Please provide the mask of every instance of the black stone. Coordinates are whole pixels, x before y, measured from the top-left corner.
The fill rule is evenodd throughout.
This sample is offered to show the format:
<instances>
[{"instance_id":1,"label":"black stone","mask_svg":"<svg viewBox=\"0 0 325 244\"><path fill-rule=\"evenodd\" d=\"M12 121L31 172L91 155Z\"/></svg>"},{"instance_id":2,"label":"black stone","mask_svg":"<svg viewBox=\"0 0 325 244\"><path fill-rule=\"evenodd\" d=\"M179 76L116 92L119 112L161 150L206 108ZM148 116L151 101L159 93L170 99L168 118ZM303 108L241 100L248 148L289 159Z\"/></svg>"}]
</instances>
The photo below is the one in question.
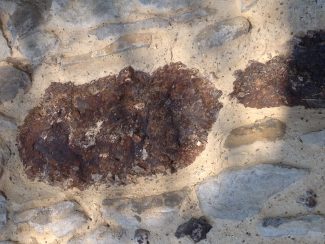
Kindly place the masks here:
<instances>
[{"instance_id":1,"label":"black stone","mask_svg":"<svg viewBox=\"0 0 325 244\"><path fill-rule=\"evenodd\" d=\"M135 240L137 244L150 244L149 240L150 232L148 230L142 229L138 229L135 231L134 240Z\"/></svg>"},{"instance_id":2,"label":"black stone","mask_svg":"<svg viewBox=\"0 0 325 244\"><path fill-rule=\"evenodd\" d=\"M316 201L317 196L314 191L310 189L305 192L306 193L302 195L297 199L297 203L299 203L303 205L308 208L312 208L316 207L317 203L317 199Z\"/></svg>"},{"instance_id":3,"label":"black stone","mask_svg":"<svg viewBox=\"0 0 325 244\"><path fill-rule=\"evenodd\" d=\"M175 236L178 238L184 237L186 235L190 237L195 243L200 241L204 239L206 239L206 235L210 230L212 227L203 216L198 219L192 217L189 221L182 224L178 227Z\"/></svg>"}]
</instances>

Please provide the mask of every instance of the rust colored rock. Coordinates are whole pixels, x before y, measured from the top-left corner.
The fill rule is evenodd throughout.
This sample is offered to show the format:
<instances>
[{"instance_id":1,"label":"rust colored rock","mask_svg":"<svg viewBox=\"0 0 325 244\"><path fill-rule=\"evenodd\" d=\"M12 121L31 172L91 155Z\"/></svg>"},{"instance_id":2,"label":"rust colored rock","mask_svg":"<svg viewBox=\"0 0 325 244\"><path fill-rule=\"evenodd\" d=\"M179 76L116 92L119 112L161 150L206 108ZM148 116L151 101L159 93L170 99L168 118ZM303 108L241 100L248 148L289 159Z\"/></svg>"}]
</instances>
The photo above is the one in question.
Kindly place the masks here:
<instances>
[{"instance_id":1,"label":"rust colored rock","mask_svg":"<svg viewBox=\"0 0 325 244\"><path fill-rule=\"evenodd\" d=\"M26 168L26 173L30 179L38 178L53 185L65 185L73 187L83 188L97 182L112 184L126 184L138 176L147 176L158 173L173 172L192 163L205 146L208 134L222 105L217 101L221 94L210 82L200 77L197 71L188 68L180 63L174 63L158 69L151 75L140 71L135 71L131 66L121 70L119 74L102 78L87 84L76 86L71 83L52 83L45 93L43 100L39 106L32 109L19 129L18 139L20 156Z\"/></svg>"},{"instance_id":2,"label":"rust colored rock","mask_svg":"<svg viewBox=\"0 0 325 244\"><path fill-rule=\"evenodd\" d=\"M287 56L277 56L264 64L254 61L243 71L235 71L236 79L234 83L234 91L229 95L233 98L235 98L246 107L260 108L282 106L296 106L300 105L309 108L325 108L325 31L309 31L305 36L296 38L296 43L293 48L292 54Z\"/></svg>"}]
</instances>

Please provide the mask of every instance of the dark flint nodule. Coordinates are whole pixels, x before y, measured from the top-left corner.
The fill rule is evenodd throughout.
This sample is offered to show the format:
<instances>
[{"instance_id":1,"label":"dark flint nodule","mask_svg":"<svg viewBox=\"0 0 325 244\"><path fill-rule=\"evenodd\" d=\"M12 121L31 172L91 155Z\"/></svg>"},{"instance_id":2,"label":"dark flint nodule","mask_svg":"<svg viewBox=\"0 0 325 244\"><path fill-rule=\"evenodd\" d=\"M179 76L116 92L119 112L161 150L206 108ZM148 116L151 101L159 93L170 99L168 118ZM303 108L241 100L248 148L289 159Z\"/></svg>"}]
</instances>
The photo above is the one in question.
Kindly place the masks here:
<instances>
[{"instance_id":1,"label":"dark flint nodule","mask_svg":"<svg viewBox=\"0 0 325 244\"><path fill-rule=\"evenodd\" d=\"M131 66L121 70L117 76L113 75L98 79L87 84L77 86L71 83L52 83L46 91L41 104L30 111L19 131L18 139L20 156L26 169L26 173L31 180L37 178L54 185L65 185L71 187L83 188L97 182L110 184L126 184L135 180L136 176L147 176L159 173L171 172L190 165L204 148L207 140L208 133L216 119L218 111L223 106L217 101L221 94L209 81L201 77L197 71L188 68L180 63L172 63L156 70L152 75L139 71L135 71Z\"/></svg>"},{"instance_id":2,"label":"dark flint nodule","mask_svg":"<svg viewBox=\"0 0 325 244\"><path fill-rule=\"evenodd\" d=\"M207 233L211 230L212 227L203 216L198 219L192 217L189 221L184 223L178 227L175 236L178 238L184 237L186 235L190 237L195 243L207 238L206 237Z\"/></svg>"},{"instance_id":3,"label":"dark flint nodule","mask_svg":"<svg viewBox=\"0 0 325 244\"><path fill-rule=\"evenodd\" d=\"M234 91L229 95L233 98L235 98L246 107L259 108L283 106L296 106L300 105L309 108L325 108L325 30L319 31L309 31L305 36L299 37L295 37L293 49L291 55L285 56L278 56L273 58L264 64L254 61L252 61L244 71L240 70L235 72L236 79L234 82Z\"/></svg>"},{"instance_id":4,"label":"dark flint nodule","mask_svg":"<svg viewBox=\"0 0 325 244\"><path fill-rule=\"evenodd\" d=\"M149 240L150 232L148 230L142 229L137 229L135 232L134 238L137 244L150 244Z\"/></svg>"},{"instance_id":5,"label":"dark flint nodule","mask_svg":"<svg viewBox=\"0 0 325 244\"><path fill-rule=\"evenodd\" d=\"M317 195L313 190L309 189L302 195L297 199L297 203L299 203L303 205L308 208L312 208L316 207L317 203L317 199L316 201Z\"/></svg>"}]
</instances>

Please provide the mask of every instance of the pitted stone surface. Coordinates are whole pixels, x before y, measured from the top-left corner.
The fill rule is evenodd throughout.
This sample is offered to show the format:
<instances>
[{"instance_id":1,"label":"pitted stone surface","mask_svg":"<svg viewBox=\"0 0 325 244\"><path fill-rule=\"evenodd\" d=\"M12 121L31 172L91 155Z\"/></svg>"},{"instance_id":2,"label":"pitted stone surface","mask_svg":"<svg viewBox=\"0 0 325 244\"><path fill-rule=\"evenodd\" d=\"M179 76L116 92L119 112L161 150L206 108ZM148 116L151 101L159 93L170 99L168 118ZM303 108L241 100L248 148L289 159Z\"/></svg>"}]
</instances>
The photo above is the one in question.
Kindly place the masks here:
<instances>
[{"instance_id":1,"label":"pitted stone surface","mask_svg":"<svg viewBox=\"0 0 325 244\"><path fill-rule=\"evenodd\" d=\"M242 220L255 215L260 212L265 202L273 195L283 190L290 185L307 175L308 171L279 164L261 164L246 169L230 170L225 171L201 184L197 188L197 195L200 203L201 209L205 215L214 218L237 220Z\"/></svg>"},{"instance_id":2,"label":"pitted stone surface","mask_svg":"<svg viewBox=\"0 0 325 244\"><path fill-rule=\"evenodd\" d=\"M68 180L67 184L81 188L97 182L123 184L129 183L127 179L159 173L174 172L191 164L204 148L210 128L216 119L218 112L222 106L218 101L221 94L209 81L200 77L197 71L188 69L181 63L172 63L156 70L151 76L143 72L134 70L130 67L123 69L118 76L109 76L85 85L75 86L71 83L64 84L54 83L47 89L46 94L40 106L33 109L26 118L18 136L20 155L25 166L30 167L25 171L30 178L38 177L52 184L60 185Z\"/></svg>"},{"instance_id":3,"label":"pitted stone surface","mask_svg":"<svg viewBox=\"0 0 325 244\"><path fill-rule=\"evenodd\" d=\"M263 219L261 223L259 223L258 228L259 233L263 236L268 237L296 236L301 236L313 234L325 234L325 217L322 215L310 214L312 215L304 215L288 217L271 217Z\"/></svg>"},{"instance_id":4,"label":"pitted stone surface","mask_svg":"<svg viewBox=\"0 0 325 244\"><path fill-rule=\"evenodd\" d=\"M15 98L19 91L20 90L26 91L29 87L31 85L31 81L28 75L24 72L15 68L15 67L8 65L4 65L6 66L0 66L0 103L3 102L9 101Z\"/></svg>"},{"instance_id":5,"label":"pitted stone surface","mask_svg":"<svg viewBox=\"0 0 325 244\"><path fill-rule=\"evenodd\" d=\"M37 232L42 233L49 233L53 234L58 237L62 237L68 234L72 233L82 226L87 223L87 218L85 214L80 210L80 207L77 203L69 201L64 201L47 207L31 209L20 212L15 213L13 219L14 223L18 225L22 225L26 224Z\"/></svg>"},{"instance_id":6,"label":"pitted stone surface","mask_svg":"<svg viewBox=\"0 0 325 244\"><path fill-rule=\"evenodd\" d=\"M225 43L229 41L233 40L243 35L248 33L250 29L250 25L249 21L245 18L240 16L235 18L225 20L217 23L213 25L208 26L201 31L197 36L197 41L199 48L203 49L207 49L221 46Z\"/></svg>"},{"instance_id":7,"label":"pitted stone surface","mask_svg":"<svg viewBox=\"0 0 325 244\"><path fill-rule=\"evenodd\" d=\"M188 193L188 189L186 188L180 191L165 193L164 194L132 199L125 198L119 199L106 199L103 203L103 210L102 208L103 217L108 220L113 220L121 226L138 227L150 229L155 228L160 228L175 220L180 212L180 208Z\"/></svg>"},{"instance_id":8,"label":"pitted stone surface","mask_svg":"<svg viewBox=\"0 0 325 244\"><path fill-rule=\"evenodd\" d=\"M264 118L266 119L259 120L252 124L236 128L232 130L226 139L225 143L225 147L229 148L233 148L253 143L257 141L274 141L282 138L285 134L286 126L282 121L276 119L268 118Z\"/></svg>"}]
</instances>

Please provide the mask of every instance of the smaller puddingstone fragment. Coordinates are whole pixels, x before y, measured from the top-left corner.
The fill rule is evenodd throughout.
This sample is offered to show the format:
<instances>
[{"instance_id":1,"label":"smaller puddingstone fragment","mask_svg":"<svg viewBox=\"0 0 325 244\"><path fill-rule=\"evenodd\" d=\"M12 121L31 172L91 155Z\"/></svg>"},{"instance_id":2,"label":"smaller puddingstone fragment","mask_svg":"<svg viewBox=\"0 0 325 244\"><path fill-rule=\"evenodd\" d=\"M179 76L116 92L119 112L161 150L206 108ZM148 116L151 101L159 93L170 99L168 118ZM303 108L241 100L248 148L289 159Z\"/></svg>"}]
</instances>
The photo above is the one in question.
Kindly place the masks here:
<instances>
[{"instance_id":1,"label":"smaller puddingstone fragment","mask_svg":"<svg viewBox=\"0 0 325 244\"><path fill-rule=\"evenodd\" d=\"M97 182L110 184L126 184L135 181L137 176L148 176L158 173L174 172L191 164L204 149L209 132L222 106L217 99L222 95L209 81L201 77L196 70L190 69L180 63L172 63L156 70L152 75L140 71L136 71L131 67L124 68L119 74L102 78L87 84L76 86L71 83L52 83L45 93L43 100L39 106L31 110L20 129L18 139L20 156L26 168L26 173L30 179L38 178L54 185L63 185L83 188Z\"/></svg>"},{"instance_id":2,"label":"smaller puddingstone fragment","mask_svg":"<svg viewBox=\"0 0 325 244\"><path fill-rule=\"evenodd\" d=\"M178 227L175 236L178 238L184 237L186 235L190 236L191 238L195 243L207 238L206 237L207 233L209 232L212 227L203 216L198 219L194 218L191 218L188 222L184 223Z\"/></svg>"},{"instance_id":3,"label":"smaller puddingstone fragment","mask_svg":"<svg viewBox=\"0 0 325 244\"><path fill-rule=\"evenodd\" d=\"M296 106L300 105L309 108L325 108L325 31L309 31L305 36L298 38L293 48L292 54L287 56L278 56L263 64L255 61L251 62L245 70L235 71L236 79L234 82L234 91L229 95L233 98L235 98L246 107L259 108L283 106Z\"/></svg>"}]
</instances>

